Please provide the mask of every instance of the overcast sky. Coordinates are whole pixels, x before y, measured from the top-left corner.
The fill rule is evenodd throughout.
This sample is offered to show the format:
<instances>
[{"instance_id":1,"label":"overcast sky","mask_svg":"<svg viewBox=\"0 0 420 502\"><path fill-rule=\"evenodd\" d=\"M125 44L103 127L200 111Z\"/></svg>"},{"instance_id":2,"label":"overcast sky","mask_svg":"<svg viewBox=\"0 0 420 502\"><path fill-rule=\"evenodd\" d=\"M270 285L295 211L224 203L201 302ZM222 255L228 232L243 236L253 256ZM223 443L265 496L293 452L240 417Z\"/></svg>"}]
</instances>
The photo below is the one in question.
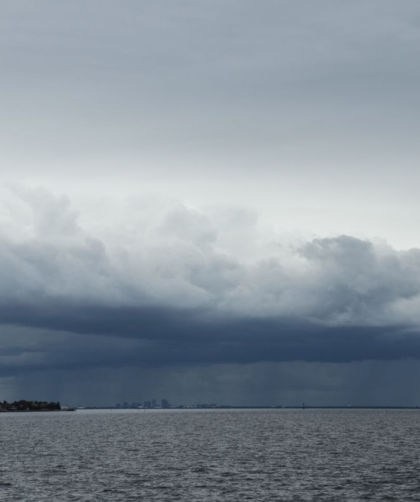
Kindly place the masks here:
<instances>
[{"instance_id":1,"label":"overcast sky","mask_svg":"<svg viewBox=\"0 0 420 502\"><path fill-rule=\"evenodd\" d=\"M420 6L418 0L177 0L82 0L3 0L0 9L0 398L57 399L75 404L113 404L118 401L160 398L187 403L206 401L243 404L419 404L420 350L420 213L419 196Z\"/></svg>"}]
</instances>

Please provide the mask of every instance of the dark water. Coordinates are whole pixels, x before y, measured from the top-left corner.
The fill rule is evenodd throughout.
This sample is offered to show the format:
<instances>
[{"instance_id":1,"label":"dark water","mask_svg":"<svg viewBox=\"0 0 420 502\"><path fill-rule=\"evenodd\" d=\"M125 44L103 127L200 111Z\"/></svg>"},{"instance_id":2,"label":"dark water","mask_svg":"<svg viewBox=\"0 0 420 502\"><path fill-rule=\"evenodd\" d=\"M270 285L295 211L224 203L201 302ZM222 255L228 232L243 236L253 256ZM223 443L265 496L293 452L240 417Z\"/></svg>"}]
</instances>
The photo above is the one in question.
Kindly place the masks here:
<instances>
[{"instance_id":1,"label":"dark water","mask_svg":"<svg viewBox=\"0 0 420 502\"><path fill-rule=\"evenodd\" d=\"M420 411L353 410L193 411L149 411L145 413L136 410L123 412L114 411L8 414L0 414L0 500L5 501L177 501L303 501L420 500Z\"/></svg>"}]
</instances>

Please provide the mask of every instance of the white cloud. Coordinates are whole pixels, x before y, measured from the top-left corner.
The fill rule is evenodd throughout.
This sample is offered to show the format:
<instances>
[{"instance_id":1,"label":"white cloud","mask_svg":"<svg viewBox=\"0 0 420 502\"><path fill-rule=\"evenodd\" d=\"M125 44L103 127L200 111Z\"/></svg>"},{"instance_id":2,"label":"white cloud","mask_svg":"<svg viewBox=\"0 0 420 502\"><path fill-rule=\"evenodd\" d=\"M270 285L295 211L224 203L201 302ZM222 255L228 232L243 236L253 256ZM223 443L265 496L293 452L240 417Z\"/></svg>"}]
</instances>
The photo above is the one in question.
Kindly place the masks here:
<instances>
[{"instance_id":1,"label":"white cloud","mask_svg":"<svg viewBox=\"0 0 420 502\"><path fill-rule=\"evenodd\" d=\"M417 306L420 299L420 250L398 251L383 242L373 242L346 236L313 239L307 242L282 242L280 236L259 222L257 217L245 209L214 209L206 211L192 208L178 202L149 200L127 201L110 218L96 214L95 221L73 209L67 197L54 195L44 189L12 188L3 187L1 195L1 232L0 251L2 280L0 287L2 302L18 302L34 304L53 299L99 305L179 307L187 308L204 307L219 315L271 317L290 317L335 325L376 325L420 323Z\"/></svg>"}]
</instances>

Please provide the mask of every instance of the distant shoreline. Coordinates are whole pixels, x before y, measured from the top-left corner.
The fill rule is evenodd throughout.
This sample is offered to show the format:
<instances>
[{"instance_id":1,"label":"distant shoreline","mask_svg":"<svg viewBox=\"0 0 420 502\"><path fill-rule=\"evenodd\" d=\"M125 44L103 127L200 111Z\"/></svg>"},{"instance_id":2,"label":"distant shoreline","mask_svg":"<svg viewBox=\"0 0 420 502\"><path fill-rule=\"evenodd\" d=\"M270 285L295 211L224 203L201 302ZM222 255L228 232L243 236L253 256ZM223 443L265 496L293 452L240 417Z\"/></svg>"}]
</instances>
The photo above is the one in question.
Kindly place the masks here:
<instances>
[{"instance_id":1,"label":"distant shoreline","mask_svg":"<svg viewBox=\"0 0 420 502\"><path fill-rule=\"evenodd\" d=\"M10 410L0 409L0 413L22 413L39 412L43 412L41 413L48 412L60 412L71 411L75 411L75 409L73 410L51 410L45 409L40 410L36 409L22 410Z\"/></svg>"},{"instance_id":2,"label":"distant shoreline","mask_svg":"<svg viewBox=\"0 0 420 502\"><path fill-rule=\"evenodd\" d=\"M298 406L224 406L202 407L182 407L160 408L132 408L128 407L124 408L120 407L105 406L101 407L102 406L92 407L86 406L80 411L87 410L118 410L122 411L126 410L141 411L157 411L155 410L163 411L186 410L186 411L209 410L231 410L240 409L259 410L257 409L266 410L285 410L289 409L294 410L300 409L304 411L314 409L329 409L346 410L359 409L374 410L376 409L381 410L420 410L420 406L305 406L306 407Z\"/></svg>"},{"instance_id":3,"label":"distant shoreline","mask_svg":"<svg viewBox=\"0 0 420 502\"><path fill-rule=\"evenodd\" d=\"M75 411L74 407L66 405L67 406L61 406L59 402L38 401L24 400L20 400L18 401L14 401L10 403L6 401L0 402L0 413L33 412L41 412L64 411Z\"/></svg>"},{"instance_id":4,"label":"distant shoreline","mask_svg":"<svg viewBox=\"0 0 420 502\"><path fill-rule=\"evenodd\" d=\"M147 411L199 411L224 410L302 410L303 412L307 410L420 410L420 406L307 406L303 406L229 406L197 407L189 407L153 408L124 408L101 406L90 407L86 406L82 408L66 407L59 409L8 409L0 408L0 414L5 413L29 413L38 412L42 413L51 412L66 412L73 411L98 410L138 411L140 412Z\"/></svg>"}]
</instances>

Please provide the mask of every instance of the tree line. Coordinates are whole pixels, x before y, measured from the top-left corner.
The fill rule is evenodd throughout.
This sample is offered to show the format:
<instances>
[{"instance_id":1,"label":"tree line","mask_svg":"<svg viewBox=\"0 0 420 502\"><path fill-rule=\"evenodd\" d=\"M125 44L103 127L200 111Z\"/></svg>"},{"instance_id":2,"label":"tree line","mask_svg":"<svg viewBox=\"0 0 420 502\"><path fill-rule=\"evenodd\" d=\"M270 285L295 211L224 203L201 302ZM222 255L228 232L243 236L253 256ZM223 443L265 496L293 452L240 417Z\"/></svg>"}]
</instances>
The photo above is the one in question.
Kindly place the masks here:
<instances>
[{"instance_id":1,"label":"tree line","mask_svg":"<svg viewBox=\"0 0 420 502\"><path fill-rule=\"evenodd\" d=\"M34 401L20 400L9 403L6 401L0 402L0 411L56 411L61 410L61 406L59 402Z\"/></svg>"}]
</instances>

